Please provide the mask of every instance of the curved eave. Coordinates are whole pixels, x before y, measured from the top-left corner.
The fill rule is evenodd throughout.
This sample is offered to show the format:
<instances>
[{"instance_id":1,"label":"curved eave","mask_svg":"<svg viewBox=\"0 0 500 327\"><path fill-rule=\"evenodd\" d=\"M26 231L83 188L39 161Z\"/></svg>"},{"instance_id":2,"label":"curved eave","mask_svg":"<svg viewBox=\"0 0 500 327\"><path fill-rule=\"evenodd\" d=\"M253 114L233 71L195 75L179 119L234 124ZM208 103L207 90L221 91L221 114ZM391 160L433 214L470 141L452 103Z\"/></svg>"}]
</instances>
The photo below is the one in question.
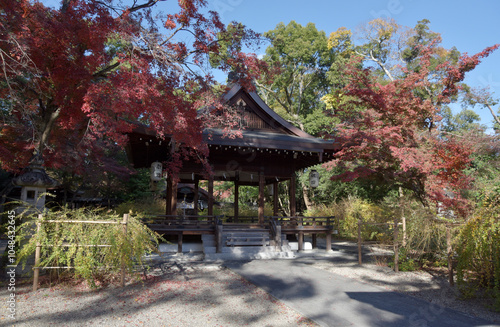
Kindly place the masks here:
<instances>
[{"instance_id":1,"label":"curved eave","mask_svg":"<svg viewBox=\"0 0 500 327\"><path fill-rule=\"evenodd\" d=\"M282 134L260 131L241 131L241 137L235 137L233 138L225 136L221 130L212 129L208 129L203 132L204 141L209 145L234 146L257 148L262 148L276 150L303 151L308 152L338 151L340 149L339 145L330 140L325 140L317 138L306 138L294 135Z\"/></svg>"}]
</instances>

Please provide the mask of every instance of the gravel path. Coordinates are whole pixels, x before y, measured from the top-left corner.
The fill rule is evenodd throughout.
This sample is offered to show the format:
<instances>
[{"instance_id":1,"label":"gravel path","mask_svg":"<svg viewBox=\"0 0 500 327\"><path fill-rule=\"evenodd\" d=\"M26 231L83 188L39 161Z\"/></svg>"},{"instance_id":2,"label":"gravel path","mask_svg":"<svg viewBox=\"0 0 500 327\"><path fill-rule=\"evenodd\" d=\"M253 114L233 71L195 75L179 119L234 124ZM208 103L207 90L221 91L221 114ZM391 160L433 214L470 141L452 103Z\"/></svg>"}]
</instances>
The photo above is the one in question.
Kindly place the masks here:
<instances>
[{"instance_id":1,"label":"gravel path","mask_svg":"<svg viewBox=\"0 0 500 327\"><path fill-rule=\"evenodd\" d=\"M131 283L124 288L111 287L97 291L90 291L82 285L70 287L62 286L55 288L43 288L33 293L28 285L17 290L16 322L6 316L7 312L6 300L8 296L4 286L0 294L2 301L2 315L0 319L0 326L153 326L316 326L312 322L273 298L265 292L229 270L216 266L200 263L189 263L173 266L164 274L158 269L152 272L160 276L149 276L146 281Z\"/></svg>"},{"instance_id":2,"label":"gravel path","mask_svg":"<svg viewBox=\"0 0 500 327\"><path fill-rule=\"evenodd\" d=\"M352 278L365 283L377 285L387 289L405 294L428 301L436 305L460 311L472 316L495 322L495 326L500 326L500 312L495 312L490 309L493 305L492 300L481 297L472 299L462 300L457 288L449 285L445 270L441 273L421 271L395 273L391 268L383 265L376 265L375 255L391 255L394 253L388 249L383 250L374 246L363 246L363 265L359 265L357 261L357 244L354 242L334 240L331 247L344 255L332 257L323 256L321 251L317 251L318 255L306 255L299 259L317 268L346 277ZM325 239L319 238L318 243L319 248L325 248Z\"/></svg>"},{"instance_id":3,"label":"gravel path","mask_svg":"<svg viewBox=\"0 0 500 327\"><path fill-rule=\"evenodd\" d=\"M136 282L131 281L124 289L112 286L96 291L90 291L84 284L59 286L51 288L45 287L33 293L30 285L16 287L16 321L11 320L7 315L7 300L10 294L5 283L0 286L0 326L47 326L51 325L70 326L251 326L316 326L315 323L293 310L230 270L214 264L197 261L188 261L182 260L166 264L163 271L158 267L149 273L147 280ZM419 298L478 317L491 321L500 327L500 314L487 309L488 302L479 299L463 301L458 299L455 288L451 288L444 277L422 272L406 272L394 273L390 268L373 264L358 265L348 245L337 244L338 251L331 256L320 251L298 256L295 260L329 272L370 284L374 284Z\"/></svg>"},{"instance_id":4,"label":"gravel path","mask_svg":"<svg viewBox=\"0 0 500 327\"><path fill-rule=\"evenodd\" d=\"M400 272L396 273L389 267L378 266L374 264L364 264L361 266L356 263L333 263L326 260L320 260L302 259L314 267L325 270L329 272L353 279L369 284L377 285L387 289L412 296L432 303L438 307L444 307L460 311L469 315L487 320L493 322L496 326L500 326L500 313L489 310L487 307L492 305L488 300L479 298L466 300L461 300L456 288L450 287L446 278L440 275L433 275L427 272L420 271L414 272Z\"/></svg>"}]
</instances>

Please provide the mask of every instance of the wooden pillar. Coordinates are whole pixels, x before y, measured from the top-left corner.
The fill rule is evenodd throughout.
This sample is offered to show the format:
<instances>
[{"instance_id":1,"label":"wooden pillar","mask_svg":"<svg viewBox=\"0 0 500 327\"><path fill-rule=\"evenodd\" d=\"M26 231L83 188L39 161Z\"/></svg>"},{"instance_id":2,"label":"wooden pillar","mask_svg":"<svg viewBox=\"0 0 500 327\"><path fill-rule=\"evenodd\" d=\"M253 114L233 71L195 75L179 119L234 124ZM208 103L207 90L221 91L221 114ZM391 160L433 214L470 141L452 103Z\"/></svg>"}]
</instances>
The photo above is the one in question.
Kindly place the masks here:
<instances>
[{"instance_id":1,"label":"wooden pillar","mask_svg":"<svg viewBox=\"0 0 500 327\"><path fill-rule=\"evenodd\" d=\"M183 234L181 231L178 235L178 246L177 253L182 253L183 239Z\"/></svg>"},{"instance_id":2,"label":"wooden pillar","mask_svg":"<svg viewBox=\"0 0 500 327\"><path fill-rule=\"evenodd\" d=\"M317 248L317 234L315 233L313 234L312 235L312 248L315 249Z\"/></svg>"},{"instance_id":3,"label":"wooden pillar","mask_svg":"<svg viewBox=\"0 0 500 327\"><path fill-rule=\"evenodd\" d=\"M304 241L303 243L304 237L304 236L303 232L299 232L298 235L298 251L303 251L304 247Z\"/></svg>"},{"instance_id":4,"label":"wooden pillar","mask_svg":"<svg viewBox=\"0 0 500 327\"><path fill-rule=\"evenodd\" d=\"M198 209L199 191L199 178L197 177L195 178L194 189L194 193L193 206L193 210L195 215L198 215Z\"/></svg>"},{"instance_id":5,"label":"wooden pillar","mask_svg":"<svg viewBox=\"0 0 500 327\"><path fill-rule=\"evenodd\" d=\"M290 192L289 196L290 210L290 215L293 216L291 217L296 216L296 178L295 173L292 173L292 175L290 181L290 189L289 187Z\"/></svg>"},{"instance_id":6,"label":"wooden pillar","mask_svg":"<svg viewBox=\"0 0 500 327\"><path fill-rule=\"evenodd\" d=\"M214 202L213 195L214 185L214 181L213 176L210 176L208 182L208 214L209 216L213 215L213 206Z\"/></svg>"},{"instance_id":7,"label":"wooden pillar","mask_svg":"<svg viewBox=\"0 0 500 327\"><path fill-rule=\"evenodd\" d=\"M279 194L278 189L279 191L279 186L278 182L274 182L273 185L273 214L274 216L278 216L279 202L278 196Z\"/></svg>"},{"instance_id":8,"label":"wooden pillar","mask_svg":"<svg viewBox=\"0 0 500 327\"><path fill-rule=\"evenodd\" d=\"M239 211L239 181L237 180L235 180L234 185L234 222L237 223L238 223Z\"/></svg>"},{"instance_id":9,"label":"wooden pillar","mask_svg":"<svg viewBox=\"0 0 500 327\"><path fill-rule=\"evenodd\" d=\"M332 231L328 231L326 235L326 251L328 252L332 251L332 246L331 248L332 241L331 243L332 239Z\"/></svg>"},{"instance_id":10,"label":"wooden pillar","mask_svg":"<svg viewBox=\"0 0 500 327\"><path fill-rule=\"evenodd\" d=\"M264 224L264 195L265 181L265 177L263 173L259 173L259 186L258 205L258 216L259 224L262 225Z\"/></svg>"},{"instance_id":11,"label":"wooden pillar","mask_svg":"<svg viewBox=\"0 0 500 327\"><path fill-rule=\"evenodd\" d=\"M176 215L177 213L177 193L178 185L177 181L173 179L172 182L172 192L170 202L171 200L171 211L170 215Z\"/></svg>"},{"instance_id":12,"label":"wooden pillar","mask_svg":"<svg viewBox=\"0 0 500 327\"><path fill-rule=\"evenodd\" d=\"M172 180L170 176L168 176L166 181L167 185L166 192L166 205L165 214L167 215L171 215L172 213L172 200L171 202L172 196Z\"/></svg>"}]
</instances>

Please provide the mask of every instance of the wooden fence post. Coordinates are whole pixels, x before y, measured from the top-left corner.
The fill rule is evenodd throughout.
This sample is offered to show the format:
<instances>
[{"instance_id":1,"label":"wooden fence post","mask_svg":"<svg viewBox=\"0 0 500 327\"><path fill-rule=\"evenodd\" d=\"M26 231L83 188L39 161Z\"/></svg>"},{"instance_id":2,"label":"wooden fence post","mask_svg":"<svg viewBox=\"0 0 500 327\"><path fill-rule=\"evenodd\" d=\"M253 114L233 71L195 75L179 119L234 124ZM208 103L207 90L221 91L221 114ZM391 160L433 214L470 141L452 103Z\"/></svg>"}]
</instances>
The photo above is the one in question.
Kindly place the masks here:
<instances>
[{"instance_id":1,"label":"wooden fence post","mask_svg":"<svg viewBox=\"0 0 500 327\"><path fill-rule=\"evenodd\" d=\"M329 252L332 250L331 245L332 241L333 225L332 223L331 229L326 233L326 251ZM330 217L327 217L327 226L329 226L330 228L331 222Z\"/></svg>"},{"instance_id":2,"label":"wooden fence post","mask_svg":"<svg viewBox=\"0 0 500 327\"><path fill-rule=\"evenodd\" d=\"M126 271L124 254L122 254L122 258L121 277L121 286L124 287L125 285L125 277ZM127 227L129 216L129 214L124 214L122 224L123 224L124 240L127 241Z\"/></svg>"},{"instance_id":3,"label":"wooden fence post","mask_svg":"<svg viewBox=\"0 0 500 327\"><path fill-rule=\"evenodd\" d=\"M361 219L358 219L358 262L361 266L362 262L362 245L361 230L361 226L362 222Z\"/></svg>"},{"instance_id":4,"label":"wooden fence post","mask_svg":"<svg viewBox=\"0 0 500 327\"><path fill-rule=\"evenodd\" d=\"M37 291L39 280L39 270L40 260L41 250L41 246L40 242L37 242L35 252L34 274L33 285L33 292ZM37 228L36 237L38 237L40 233L41 227L41 221L44 215L40 214L38 215Z\"/></svg>"},{"instance_id":5,"label":"wooden fence post","mask_svg":"<svg viewBox=\"0 0 500 327\"><path fill-rule=\"evenodd\" d=\"M215 232L216 238L216 253L222 253L222 251L223 243L222 245L223 240L222 236L223 230L223 226L221 223L217 223L215 227L216 229L216 234Z\"/></svg>"},{"instance_id":6,"label":"wooden fence post","mask_svg":"<svg viewBox=\"0 0 500 327\"><path fill-rule=\"evenodd\" d=\"M394 221L394 270L395 272L399 272L399 253L398 234L398 223L396 218Z\"/></svg>"},{"instance_id":7,"label":"wooden fence post","mask_svg":"<svg viewBox=\"0 0 500 327\"><path fill-rule=\"evenodd\" d=\"M448 274L449 282L450 286L454 286L454 280L453 261L452 254L451 233L451 226L448 224L446 224L446 230L447 248L447 252L448 270Z\"/></svg>"},{"instance_id":8,"label":"wooden fence post","mask_svg":"<svg viewBox=\"0 0 500 327\"><path fill-rule=\"evenodd\" d=\"M407 239L407 230L406 223L406 219L403 215L402 219L402 223L403 237L403 244L402 242L403 247L406 247Z\"/></svg>"},{"instance_id":9,"label":"wooden fence post","mask_svg":"<svg viewBox=\"0 0 500 327\"><path fill-rule=\"evenodd\" d=\"M278 222L276 225L276 233L275 237L276 239L275 241L277 249L280 251L282 250L281 227L281 226Z\"/></svg>"},{"instance_id":10,"label":"wooden fence post","mask_svg":"<svg viewBox=\"0 0 500 327\"><path fill-rule=\"evenodd\" d=\"M178 237L178 243L177 252L178 254L182 254L183 242L183 232L179 232Z\"/></svg>"}]
</instances>

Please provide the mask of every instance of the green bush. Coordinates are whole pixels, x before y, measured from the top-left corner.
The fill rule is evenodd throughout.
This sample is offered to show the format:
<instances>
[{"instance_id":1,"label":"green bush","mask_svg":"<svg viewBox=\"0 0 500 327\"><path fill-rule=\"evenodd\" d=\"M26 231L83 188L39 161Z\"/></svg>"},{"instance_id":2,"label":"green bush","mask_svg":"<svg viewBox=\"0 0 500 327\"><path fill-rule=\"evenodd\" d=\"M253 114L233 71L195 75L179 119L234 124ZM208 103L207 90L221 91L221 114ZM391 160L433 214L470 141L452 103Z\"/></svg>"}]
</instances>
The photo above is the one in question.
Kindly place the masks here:
<instances>
[{"instance_id":1,"label":"green bush","mask_svg":"<svg viewBox=\"0 0 500 327\"><path fill-rule=\"evenodd\" d=\"M155 198L148 196L135 200L122 203L115 208L116 214L122 215L128 213L140 214L147 215L165 215L166 209L166 200L161 198Z\"/></svg>"},{"instance_id":2,"label":"green bush","mask_svg":"<svg viewBox=\"0 0 500 327\"><path fill-rule=\"evenodd\" d=\"M411 255L409 255L407 248L399 248L398 263L398 264L399 271L414 271L418 269L420 267L418 263L415 259L413 259ZM388 264L389 267L394 268L394 260Z\"/></svg>"},{"instance_id":3,"label":"green bush","mask_svg":"<svg viewBox=\"0 0 500 327\"><path fill-rule=\"evenodd\" d=\"M480 289L485 289L495 298L495 309L500 312L500 196L493 199L488 199L483 206L477 209L474 215L461 229L456 243L457 261L457 281L460 289L464 297L473 297Z\"/></svg>"},{"instance_id":4,"label":"green bush","mask_svg":"<svg viewBox=\"0 0 500 327\"><path fill-rule=\"evenodd\" d=\"M393 223L394 215L394 210L388 206L381 204L377 204L355 197L349 197L329 206L323 205L319 205L310 210L305 213L306 216L334 216L338 222L339 237L348 239L357 239L358 235L358 218L367 223ZM365 240L376 240L382 242L392 242L392 227L387 226L373 225L366 224L362 228L362 238Z\"/></svg>"},{"instance_id":5,"label":"green bush","mask_svg":"<svg viewBox=\"0 0 500 327\"><path fill-rule=\"evenodd\" d=\"M137 276L136 265L143 266L143 256L157 250L159 235L152 231L143 224L137 215L129 217L125 233L123 224L67 223L63 221L122 221L123 216L110 211L95 209L79 209L71 210L64 207L57 211L48 211L43 213L40 232L36 233L37 223L41 221L34 214L30 217L18 227L16 241L21 245L17 256L24 268L29 260L33 258L37 243L41 244L41 267L75 267L66 271L76 278L84 278L92 287L96 287L96 283L101 277L113 275L121 271L123 264L129 274ZM97 245L109 245L109 247L97 247ZM50 221L60 221L62 222L46 222Z\"/></svg>"}]
</instances>

